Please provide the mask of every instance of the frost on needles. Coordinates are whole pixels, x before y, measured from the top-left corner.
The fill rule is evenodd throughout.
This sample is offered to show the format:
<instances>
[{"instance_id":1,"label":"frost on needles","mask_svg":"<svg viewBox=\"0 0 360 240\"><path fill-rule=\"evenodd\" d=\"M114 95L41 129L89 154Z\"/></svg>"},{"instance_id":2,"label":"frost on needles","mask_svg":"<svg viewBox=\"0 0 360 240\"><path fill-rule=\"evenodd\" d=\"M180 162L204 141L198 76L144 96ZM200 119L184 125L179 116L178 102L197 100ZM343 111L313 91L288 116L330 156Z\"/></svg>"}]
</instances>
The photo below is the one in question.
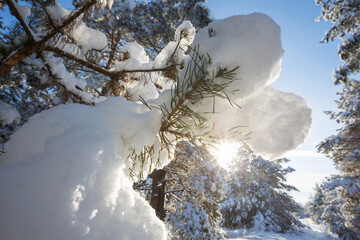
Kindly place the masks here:
<instances>
[{"instance_id":1,"label":"frost on needles","mask_svg":"<svg viewBox=\"0 0 360 240\"><path fill-rule=\"evenodd\" d=\"M252 132L248 143L256 153L272 157L278 156L302 143L308 133L311 122L311 111L302 98L273 89L270 85L279 75L282 55L279 26L268 16L256 13L231 17L223 20L217 20L198 32L193 40L194 30L189 22L182 25L178 32L187 33L183 36L176 35L175 42L170 42L154 61L148 61L139 45L127 45L129 55L127 61L132 66L136 66L142 71L156 67L166 68L173 62L184 65L175 79L179 82L158 93L149 93L147 88L153 88L154 83L164 83L162 74L151 75L153 81L143 80L143 88L136 88L136 96L149 96L141 102L132 102L120 97L96 100L85 96L94 106L75 104L61 105L35 115L15 133L5 147L5 155L1 157L0 178L0 232L4 239L143 239L167 239L164 225L155 215L154 211L132 188L129 169L133 178L142 173L146 178L147 170L157 164L164 165L169 162L169 148L163 147L164 139L174 145L183 138L187 139L205 134L211 138L224 138L229 131L240 125L247 125L245 132ZM53 73L63 77L68 76L62 62L51 54L44 54L44 61L55 69ZM192 96L195 86L220 86L221 96L216 91L212 97ZM193 112L191 116L200 116L202 128L197 128L196 121L181 113L182 108ZM77 30L87 32L90 28L80 25L72 30L75 41L78 36L82 46L82 35L77 35ZM69 89L83 91L84 85L78 90L75 78L67 78ZM181 136L173 127L180 123L186 123L186 134ZM151 151L153 159L131 157ZM104 75L127 67L115 63L115 69L104 71ZM185 71L200 63L199 70L189 74ZM112 1L98 1L104 5L111 5ZM197 49L196 53L186 48L192 42L191 49ZM92 43L86 42L86 47L95 47ZM200 62L193 56L203 56ZM176 86L187 86L179 89L175 92ZM164 111L164 106L168 106L169 112ZM51 11L59 11L57 6Z\"/></svg>"}]
</instances>

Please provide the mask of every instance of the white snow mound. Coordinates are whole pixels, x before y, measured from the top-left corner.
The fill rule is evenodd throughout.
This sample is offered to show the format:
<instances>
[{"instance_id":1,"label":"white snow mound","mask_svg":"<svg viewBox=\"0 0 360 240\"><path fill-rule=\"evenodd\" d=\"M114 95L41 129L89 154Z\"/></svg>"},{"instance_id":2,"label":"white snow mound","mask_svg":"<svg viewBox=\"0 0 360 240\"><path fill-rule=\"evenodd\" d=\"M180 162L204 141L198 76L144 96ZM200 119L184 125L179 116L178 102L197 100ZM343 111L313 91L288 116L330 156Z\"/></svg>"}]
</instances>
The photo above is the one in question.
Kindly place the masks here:
<instances>
[{"instance_id":1,"label":"white snow mound","mask_svg":"<svg viewBox=\"0 0 360 240\"><path fill-rule=\"evenodd\" d=\"M239 80L233 82L228 90L234 90L238 89L237 96L240 97L248 96L254 92L262 90L265 86L276 80L280 74L281 68L281 60L284 52L282 48L280 36L280 28L269 16L259 13L255 13L248 15L240 15L214 21L197 33L192 44L194 48L200 46L200 53L207 53L211 56L212 63L210 73L213 69L216 73L220 69L232 69L237 66L241 67L237 71L237 77Z\"/></svg>"},{"instance_id":2,"label":"white snow mound","mask_svg":"<svg viewBox=\"0 0 360 240\"><path fill-rule=\"evenodd\" d=\"M5 125L21 119L19 113L8 104L0 100L0 125L3 124Z\"/></svg>"},{"instance_id":3,"label":"white snow mound","mask_svg":"<svg viewBox=\"0 0 360 240\"><path fill-rule=\"evenodd\" d=\"M241 106L241 109L232 108L227 100L216 99L215 108L213 99L207 99L192 107L196 112L203 113L215 111L215 115L211 114L207 115L209 132L213 137L228 138L228 134L231 129L236 129L245 133L251 133L246 141L256 153L268 158L275 158L303 143L311 127L311 110L303 99L293 94L277 91L269 85L279 77L283 52L280 36L280 27L267 15L259 13L254 14L234 16L221 20L214 21L196 34L192 47L199 48L199 54L209 54L212 62L208 68L209 73L216 73L220 70L230 70L238 66L236 78L227 88L229 98ZM180 81L184 80L185 67L180 74ZM219 83L225 79L216 77L215 82Z\"/></svg>"},{"instance_id":4,"label":"white snow mound","mask_svg":"<svg viewBox=\"0 0 360 240\"><path fill-rule=\"evenodd\" d=\"M26 239L30 240L67 239L166 239L165 226L156 216L153 210L145 200L132 189L132 183L126 171L130 165L126 160L130 142L133 149L138 150L143 146L154 142L159 126L161 116L158 112L146 111L140 105L117 98L113 98L100 103L93 107L74 104L57 107L39 114L32 118L12 136L11 140L6 145L6 153L1 160L3 165L0 169L0 230L2 239Z\"/></svg>"},{"instance_id":5,"label":"white snow mound","mask_svg":"<svg viewBox=\"0 0 360 240\"><path fill-rule=\"evenodd\" d=\"M267 158L272 159L282 155L290 149L294 149L299 145L303 143L311 127L311 115L312 111L306 104L304 99L291 93L287 93L279 91L268 85L263 91L259 92L259 94L246 99L242 105L242 111L247 113L239 116L238 122L244 123L248 128L250 130L254 129L247 142L256 153L260 153Z\"/></svg>"},{"instance_id":6,"label":"white snow mound","mask_svg":"<svg viewBox=\"0 0 360 240\"><path fill-rule=\"evenodd\" d=\"M75 40L79 45L83 54L86 54L87 51L91 49L102 50L107 47L107 38L105 34L97 30L88 27L82 20L78 21L69 32L69 36ZM46 7L47 12L51 18L56 24L61 25L64 20L72 13L70 11L61 7L61 5L57 2L55 2L55 5ZM110 9L113 2L110 0L101 0L100 3L104 5L104 7L107 3Z\"/></svg>"}]
</instances>

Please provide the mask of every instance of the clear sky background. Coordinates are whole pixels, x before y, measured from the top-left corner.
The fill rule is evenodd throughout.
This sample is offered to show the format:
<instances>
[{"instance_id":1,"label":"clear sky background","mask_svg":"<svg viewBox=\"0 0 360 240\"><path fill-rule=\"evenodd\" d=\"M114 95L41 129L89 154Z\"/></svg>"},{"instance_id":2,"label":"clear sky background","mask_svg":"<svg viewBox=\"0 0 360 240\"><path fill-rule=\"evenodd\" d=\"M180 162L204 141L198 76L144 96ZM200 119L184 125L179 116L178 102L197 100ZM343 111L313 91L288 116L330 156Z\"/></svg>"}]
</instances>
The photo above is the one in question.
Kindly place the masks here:
<instances>
[{"instance_id":1,"label":"clear sky background","mask_svg":"<svg viewBox=\"0 0 360 240\"><path fill-rule=\"evenodd\" d=\"M325 32L331 25L328 21L315 22L321 11L321 7L315 5L314 0L207 0L207 5L216 19L221 19L229 16L257 12L261 12L270 16L280 25L282 33L282 42L285 52L282 64L282 71L280 77L273 85L276 89L287 92L291 92L303 97L313 110L313 122L311 131L305 143L301 146L285 155L292 161L288 164L297 170L288 176L288 182L298 188L301 192L293 193L295 200L302 202L306 202L316 183L326 176L336 173L332 161L316 152L316 145L328 136L332 135L339 126L326 115L323 111L336 110L335 99L337 99L336 94L341 88L332 84L332 72L340 62L336 54L338 42L324 44L320 42ZM60 0L61 5L66 8L72 9L72 0ZM5 23L12 20L8 12L2 12Z\"/></svg>"},{"instance_id":2,"label":"clear sky background","mask_svg":"<svg viewBox=\"0 0 360 240\"><path fill-rule=\"evenodd\" d=\"M303 145L284 155L292 161L288 164L297 170L288 176L288 182L298 188L300 192L292 194L297 201L304 202L308 200L309 195L316 183L326 176L336 173L332 161L316 152L316 146L324 139L334 133L339 126L323 112L329 110L337 110L334 102L337 98L336 94L341 88L332 84L332 72L340 62L339 58L336 54L338 41L331 43L320 43L325 31L330 28L331 24L323 21L315 23L315 19L321 14L321 7L316 5L313 0L208 0L207 4L216 19L220 19L235 15L259 12L269 15L281 27L283 48L285 52L282 64L282 71L279 78L273 85L276 89L287 92L291 92L303 97L313 110L312 116L313 120L311 132Z\"/></svg>"}]
</instances>

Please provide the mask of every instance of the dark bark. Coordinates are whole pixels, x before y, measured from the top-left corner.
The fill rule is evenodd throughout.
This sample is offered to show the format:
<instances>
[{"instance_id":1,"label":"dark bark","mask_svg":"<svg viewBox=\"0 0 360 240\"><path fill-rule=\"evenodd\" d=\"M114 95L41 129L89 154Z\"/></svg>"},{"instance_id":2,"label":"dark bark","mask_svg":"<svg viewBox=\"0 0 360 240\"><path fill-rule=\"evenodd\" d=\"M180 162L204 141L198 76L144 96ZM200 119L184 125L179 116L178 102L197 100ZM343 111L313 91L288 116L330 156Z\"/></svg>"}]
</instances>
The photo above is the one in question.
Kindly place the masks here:
<instances>
[{"instance_id":1,"label":"dark bark","mask_svg":"<svg viewBox=\"0 0 360 240\"><path fill-rule=\"evenodd\" d=\"M155 210L156 214L159 218L159 219L164 220L165 216L165 211L164 207L165 201L165 190L166 186L165 181L166 170L162 169L156 169L151 173L150 178L151 176L153 181L152 186L152 190L150 204Z\"/></svg>"}]
</instances>

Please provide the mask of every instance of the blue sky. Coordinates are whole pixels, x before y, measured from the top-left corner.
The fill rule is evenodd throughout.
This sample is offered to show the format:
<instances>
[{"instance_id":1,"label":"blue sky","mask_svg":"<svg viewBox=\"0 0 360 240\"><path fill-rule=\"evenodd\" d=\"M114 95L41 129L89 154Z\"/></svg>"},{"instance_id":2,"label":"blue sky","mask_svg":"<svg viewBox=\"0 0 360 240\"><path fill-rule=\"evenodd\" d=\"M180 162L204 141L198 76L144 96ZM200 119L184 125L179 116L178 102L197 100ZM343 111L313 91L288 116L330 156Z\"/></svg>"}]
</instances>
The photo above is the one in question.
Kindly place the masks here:
<instances>
[{"instance_id":1,"label":"blue sky","mask_svg":"<svg viewBox=\"0 0 360 240\"><path fill-rule=\"evenodd\" d=\"M292 161L288 164L297 170L287 177L289 182L301 191L293 194L296 200L302 202L306 201L316 182L320 182L322 178L336 172L331 160L316 153L316 146L326 137L332 135L339 126L323 112L327 110L336 110L335 99L337 99L336 93L341 87L332 85L332 72L340 62L339 58L336 54L338 41L331 43L320 43L325 31L332 25L326 21L314 22L321 12L321 7L315 5L314 0L222 0L208 0L207 5L211 10L215 18L219 19L234 15L261 12L270 16L280 25L282 34L282 42L285 52L282 64L282 71L280 77L272 86L282 91L291 92L303 97L313 110L313 120L312 129L305 143L293 151L285 155Z\"/></svg>"},{"instance_id":2,"label":"blue sky","mask_svg":"<svg viewBox=\"0 0 360 240\"><path fill-rule=\"evenodd\" d=\"M336 172L331 160L316 153L316 146L326 137L332 135L339 126L323 112L327 110L336 110L335 99L337 99L336 93L341 88L333 85L331 77L333 71L340 62L336 54L338 42L324 44L320 42L326 30L332 25L325 21L317 22L313 21L320 15L321 6L316 6L313 0L208 0L206 4L210 9L215 18L219 19L234 15L256 12L265 13L271 17L280 25L282 32L282 41L285 52L282 64L282 71L280 77L273 85L277 89L287 92L291 92L303 97L313 110L313 125L306 142L295 150L285 155L292 161L288 164L297 170L288 177L289 183L297 187L301 192L292 194L297 201L305 202L315 183L320 181L323 177ZM60 0L61 5L66 8L72 8L71 0ZM3 13L4 20L8 22L8 13Z\"/></svg>"}]
</instances>

